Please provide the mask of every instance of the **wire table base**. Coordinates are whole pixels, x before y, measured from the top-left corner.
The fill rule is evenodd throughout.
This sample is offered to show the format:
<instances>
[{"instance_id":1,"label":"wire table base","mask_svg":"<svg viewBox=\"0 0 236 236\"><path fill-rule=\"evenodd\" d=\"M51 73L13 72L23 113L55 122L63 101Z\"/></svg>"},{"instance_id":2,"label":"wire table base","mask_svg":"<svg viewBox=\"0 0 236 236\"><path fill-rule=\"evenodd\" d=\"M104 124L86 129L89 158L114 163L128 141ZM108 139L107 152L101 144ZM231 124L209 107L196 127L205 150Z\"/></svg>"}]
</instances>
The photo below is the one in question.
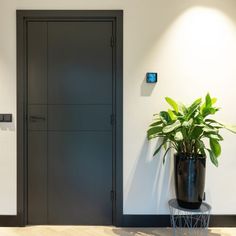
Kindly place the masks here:
<instances>
[{"instance_id":1,"label":"wire table base","mask_svg":"<svg viewBox=\"0 0 236 236\"><path fill-rule=\"evenodd\" d=\"M167 203L169 203L170 215L171 225L173 229L173 235L176 236L207 236L208 234L208 228L209 224L211 207L210 205L206 203L202 203L199 209L189 209L181 208L178 204L176 199L172 199Z\"/></svg>"}]
</instances>

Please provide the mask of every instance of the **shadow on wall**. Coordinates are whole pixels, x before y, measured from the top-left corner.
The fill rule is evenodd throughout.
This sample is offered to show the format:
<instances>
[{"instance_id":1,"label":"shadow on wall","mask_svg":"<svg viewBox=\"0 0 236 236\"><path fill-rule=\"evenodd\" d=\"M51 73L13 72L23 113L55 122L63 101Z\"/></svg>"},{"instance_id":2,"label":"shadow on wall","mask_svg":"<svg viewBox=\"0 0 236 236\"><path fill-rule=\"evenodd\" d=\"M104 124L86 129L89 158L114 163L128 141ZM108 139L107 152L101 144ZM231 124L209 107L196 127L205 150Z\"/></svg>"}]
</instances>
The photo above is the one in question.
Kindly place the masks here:
<instances>
[{"instance_id":1,"label":"shadow on wall","mask_svg":"<svg viewBox=\"0 0 236 236\"><path fill-rule=\"evenodd\" d=\"M141 96L149 96L151 95L156 84L157 83L147 83L146 81L146 77L144 77L144 78L141 85Z\"/></svg>"},{"instance_id":2,"label":"shadow on wall","mask_svg":"<svg viewBox=\"0 0 236 236\"><path fill-rule=\"evenodd\" d=\"M166 161L164 166L162 163L162 158L163 152L153 157L153 153L147 140L145 139L142 146L141 150L136 163L133 167L132 171L128 179L127 189L127 193L124 200L124 206L128 202L129 214L170 214L163 210L168 208L168 203L167 199L174 198L174 191L173 160L171 151L166 157ZM156 146L157 147L161 144L161 140L159 139ZM149 173L145 176L144 173Z\"/></svg>"}]
</instances>

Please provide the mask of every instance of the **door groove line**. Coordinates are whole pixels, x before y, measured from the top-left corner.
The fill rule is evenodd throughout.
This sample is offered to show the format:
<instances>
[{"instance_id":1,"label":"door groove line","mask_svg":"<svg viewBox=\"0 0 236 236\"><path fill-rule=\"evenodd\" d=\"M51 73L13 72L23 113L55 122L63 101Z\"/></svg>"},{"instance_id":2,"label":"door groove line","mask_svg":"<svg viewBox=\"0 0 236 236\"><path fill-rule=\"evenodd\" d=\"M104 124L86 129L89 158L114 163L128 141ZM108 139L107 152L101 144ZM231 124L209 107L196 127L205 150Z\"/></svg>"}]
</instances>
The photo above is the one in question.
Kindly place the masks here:
<instances>
[{"instance_id":1,"label":"door groove line","mask_svg":"<svg viewBox=\"0 0 236 236\"><path fill-rule=\"evenodd\" d=\"M48 182L49 180L48 175L49 177L48 172L48 162L49 164L48 156L49 158L48 151L48 128L49 122L47 122L47 153L46 151L47 158L46 156L47 160L46 162L47 168L46 166L47 170L46 172L47 174L47 178L46 176L47 183L47 187L46 192L47 190L46 196L47 194L46 199L46 218L47 216L46 222L49 223L49 209L48 205L49 207L48 200L48 188L49 184ZM47 89L46 93L47 95L47 102L48 100L48 93L49 95L48 90L48 21L46 24L46 53L47 51L46 58L46 73ZM48 119L48 113L49 115L48 107L48 103L47 105L47 112L46 117L47 115L47 121Z\"/></svg>"}]
</instances>

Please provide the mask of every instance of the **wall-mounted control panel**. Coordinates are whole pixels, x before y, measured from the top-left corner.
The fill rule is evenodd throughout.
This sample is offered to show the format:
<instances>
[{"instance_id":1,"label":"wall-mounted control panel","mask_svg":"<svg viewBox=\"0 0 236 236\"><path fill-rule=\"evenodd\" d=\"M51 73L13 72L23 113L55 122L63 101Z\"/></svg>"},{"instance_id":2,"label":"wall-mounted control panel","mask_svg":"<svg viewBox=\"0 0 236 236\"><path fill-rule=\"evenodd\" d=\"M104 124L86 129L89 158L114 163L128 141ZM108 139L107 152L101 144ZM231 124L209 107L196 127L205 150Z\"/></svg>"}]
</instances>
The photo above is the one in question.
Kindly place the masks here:
<instances>
[{"instance_id":1,"label":"wall-mounted control panel","mask_svg":"<svg viewBox=\"0 0 236 236\"><path fill-rule=\"evenodd\" d=\"M158 74L155 72L147 72L146 75L146 82L149 83L156 83L158 78Z\"/></svg>"},{"instance_id":2,"label":"wall-mounted control panel","mask_svg":"<svg viewBox=\"0 0 236 236\"><path fill-rule=\"evenodd\" d=\"M12 114L0 114L0 122L12 122Z\"/></svg>"}]
</instances>

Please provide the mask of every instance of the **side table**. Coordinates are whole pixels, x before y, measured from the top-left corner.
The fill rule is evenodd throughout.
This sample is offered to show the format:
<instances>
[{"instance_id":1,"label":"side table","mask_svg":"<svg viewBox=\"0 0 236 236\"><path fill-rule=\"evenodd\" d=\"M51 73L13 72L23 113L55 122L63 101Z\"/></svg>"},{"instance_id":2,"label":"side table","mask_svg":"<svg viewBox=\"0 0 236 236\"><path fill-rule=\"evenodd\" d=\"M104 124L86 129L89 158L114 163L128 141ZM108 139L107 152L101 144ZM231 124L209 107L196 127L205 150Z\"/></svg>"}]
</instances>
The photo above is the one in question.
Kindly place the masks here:
<instances>
[{"instance_id":1,"label":"side table","mask_svg":"<svg viewBox=\"0 0 236 236\"><path fill-rule=\"evenodd\" d=\"M208 235L208 229L210 217L211 206L208 204L204 202L201 205L199 209L186 209L179 206L177 201L176 199L172 199L167 203L169 204L170 214L171 225L173 229L173 235L176 236L191 236L204 236Z\"/></svg>"}]
</instances>

